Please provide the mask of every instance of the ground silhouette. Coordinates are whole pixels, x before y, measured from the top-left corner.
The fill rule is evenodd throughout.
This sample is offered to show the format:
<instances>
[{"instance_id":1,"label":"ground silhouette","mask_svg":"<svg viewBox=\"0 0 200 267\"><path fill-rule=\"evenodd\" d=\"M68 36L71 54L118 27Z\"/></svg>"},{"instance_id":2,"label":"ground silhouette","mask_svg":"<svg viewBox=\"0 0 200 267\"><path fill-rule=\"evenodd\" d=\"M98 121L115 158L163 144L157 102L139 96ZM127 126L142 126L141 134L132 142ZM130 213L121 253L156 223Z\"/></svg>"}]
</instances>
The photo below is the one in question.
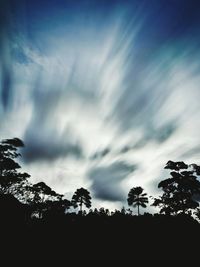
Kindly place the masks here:
<instances>
[{"instance_id":1,"label":"ground silhouette","mask_svg":"<svg viewBox=\"0 0 200 267\"><path fill-rule=\"evenodd\" d=\"M54 254L57 258L57 262L65 257L68 259L72 258L74 262L81 257L82 263L92 262L92 257L96 259L93 265L104 264L103 259L107 256L113 255L112 262L118 262L118 257L122 256L124 262L131 257L142 259L143 254L156 257L161 255L165 260L173 256L184 255L190 257L190 265L197 252L194 243L200 239L199 208L199 202L200 184L198 180L199 166L195 164L189 166L183 162L175 162L169 161L165 167L171 170L171 177L160 182L158 186L163 189L163 194L158 198L154 198L152 204L161 208L156 214L145 213L140 216L139 206L147 207L149 199L140 186L132 188L129 192L127 201L129 205L135 205L138 209L138 214L134 215L130 209L123 208L120 210L110 211L104 208L96 209L91 208L92 203L90 193L86 188L77 189L71 200L65 199L63 195L56 192L43 182L32 184L28 181L29 174L19 172L20 166L16 160L19 155L18 149L23 147L23 142L18 138L3 140L0 144L0 213L1 249L2 255L26 255L32 262L39 257L43 257L43 264L49 263ZM79 206L79 213L76 207Z\"/></svg>"}]
</instances>

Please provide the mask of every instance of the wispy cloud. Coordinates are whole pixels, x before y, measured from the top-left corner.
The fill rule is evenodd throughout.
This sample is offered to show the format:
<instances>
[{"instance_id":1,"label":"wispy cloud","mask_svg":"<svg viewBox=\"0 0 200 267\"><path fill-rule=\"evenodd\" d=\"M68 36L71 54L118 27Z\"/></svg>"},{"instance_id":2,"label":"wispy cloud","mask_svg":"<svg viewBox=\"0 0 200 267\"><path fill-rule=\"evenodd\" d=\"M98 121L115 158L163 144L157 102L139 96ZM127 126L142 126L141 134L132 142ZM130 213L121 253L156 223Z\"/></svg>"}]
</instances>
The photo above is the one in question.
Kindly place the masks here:
<instances>
[{"instance_id":1,"label":"wispy cloud","mask_svg":"<svg viewBox=\"0 0 200 267\"><path fill-rule=\"evenodd\" d=\"M141 184L150 194L158 190L152 188L163 175L162 168L168 160L182 160L199 163L200 108L199 103L200 92L199 87L200 82L199 73L200 68L199 57L199 30L200 20L198 15L199 5L189 1L175 1L170 5L165 1L148 1L138 4L138 1L126 1L126 5L120 1L111 1L105 5L104 1L85 5L80 3L79 9L74 3L58 4L52 0L50 5L41 4L39 10L37 1L31 4L13 5L13 17L7 11L1 16L0 49L1 62L0 67L0 136L5 139L16 135L24 140L26 147L23 154L25 167L33 176L49 180L54 187L68 192L75 189L76 185L89 186L97 198L113 200L122 200L130 187ZM62 162L61 166L71 166L78 171L78 179L74 170L67 176L58 163ZM136 165L137 169L129 175L131 168ZM47 170L51 160L51 172ZM6 3L4 11L10 8ZM40 174L36 166L40 166ZM56 178L52 178L52 172Z\"/></svg>"},{"instance_id":2,"label":"wispy cloud","mask_svg":"<svg viewBox=\"0 0 200 267\"><path fill-rule=\"evenodd\" d=\"M106 166L102 166L94 167L89 171L88 175L92 183L91 188L93 193L95 197L102 200L117 201L125 201L126 197L126 192L124 192L121 186L122 181L131 173L136 169L136 166L123 162L118 162L116 161Z\"/></svg>"}]
</instances>

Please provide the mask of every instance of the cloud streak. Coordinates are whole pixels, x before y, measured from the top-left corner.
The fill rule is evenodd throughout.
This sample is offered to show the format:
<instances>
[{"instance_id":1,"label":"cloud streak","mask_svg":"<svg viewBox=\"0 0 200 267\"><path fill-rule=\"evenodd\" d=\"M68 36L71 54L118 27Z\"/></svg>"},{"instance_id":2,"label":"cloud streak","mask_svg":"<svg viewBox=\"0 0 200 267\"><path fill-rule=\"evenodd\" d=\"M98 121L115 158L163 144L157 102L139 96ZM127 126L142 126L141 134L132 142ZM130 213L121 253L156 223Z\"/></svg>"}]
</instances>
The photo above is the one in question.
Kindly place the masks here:
<instances>
[{"instance_id":1,"label":"cloud streak","mask_svg":"<svg viewBox=\"0 0 200 267\"><path fill-rule=\"evenodd\" d=\"M111 1L107 2L103 1L82 1L77 5L70 2L45 1L16 4L16 0L11 4L12 16L10 16L9 5L5 4L4 13L1 17L0 48L1 61L0 66L1 85L0 90L0 137L9 139L14 135L24 140L26 147L23 153L25 166L31 169L33 176L37 174L37 167L44 161L47 166L50 161L52 170L59 177L64 175L56 164L60 160L64 160L66 165L75 164L82 176L82 185L79 178L80 187L87 184L88 175L92 190L97 199L122 200L125 196L124 190L136 185L143 185L147 191L153 192L151 185L156 183L162 176L162 168L168 160L198 161L200 125L199 89L200 79L199 47L200 5L194 1L171 1L171 5L165 1L143 1L143 5L137 1ZM76 179L74 177L74 184L63 182L67 192L74 190ZM131 167L136 164L138 168L130 175ZM44 179L48 182L48 178L43 167Z\"/></svg>"},{"instance_id":2,"label":"cloud streak","mask_svg":"<svg viewBox=\"0 0 200 267\"><path fill-rule=\"evenodd\" d=\"M49 162L62 158L73 157L77 159L83 159L83 151L80 143L74 139L72 133L71 135L69 131L65 131L62 135L58 135L58 133L53 129L42 129L38 130L37 128L33 127L28 130L25 134L24 139L26 146L22 151L22 155L25 163L29 163L45 161Z\"/></svg>"},{"instance_id":3,"label":"cloud streak","mask_svg":"<svg viewBox=\"0 0 200 267\"><path fill-rule=\"evenodd\" d=\"M89 178L92 182L92 184L91 188L93 193L95 197L102 200L115 201L124 201L126 196L125 192L123 192L121 185L121 184L125 178L126 179L129 174L133 172L136 168L136 166L128 164L124 162L115 162L107 166L103 166L95 167L90 170L88 174Z\"/></svg>"}]
</instances>

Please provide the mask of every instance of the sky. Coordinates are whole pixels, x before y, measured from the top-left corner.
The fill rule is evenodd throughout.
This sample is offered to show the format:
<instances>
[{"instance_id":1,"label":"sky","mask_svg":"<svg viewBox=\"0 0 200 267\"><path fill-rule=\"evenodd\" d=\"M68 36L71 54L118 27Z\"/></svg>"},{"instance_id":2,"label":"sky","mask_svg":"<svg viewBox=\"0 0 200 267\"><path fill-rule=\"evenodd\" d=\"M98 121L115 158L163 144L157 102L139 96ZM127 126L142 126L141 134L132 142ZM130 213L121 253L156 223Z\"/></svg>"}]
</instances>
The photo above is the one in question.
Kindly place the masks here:
<instances>
[{"instance_id":1,"label":"sky","mask_svg":"<svg viewBox=\"0 0 200 267\"><path fill-rule=\"evenodd\" d=\"M94 207L119 208L125 206L128 193L132 187L142 186L149 196L156 196L161 193L157 187L159 181L166 178L168 174L164 167L168 160L181 161L200 164L200 30L200 1L188 0L106 0L79 0L75 1L59 0L17 0L1 1L0 20L0 139L18 137L24 141L25 147L22 151L21 165L31 176L30 181L35 182L44 181L55 190L70 198L76 189L82 187L86 188L91 192Z\"/></svg>"}]
</instances>

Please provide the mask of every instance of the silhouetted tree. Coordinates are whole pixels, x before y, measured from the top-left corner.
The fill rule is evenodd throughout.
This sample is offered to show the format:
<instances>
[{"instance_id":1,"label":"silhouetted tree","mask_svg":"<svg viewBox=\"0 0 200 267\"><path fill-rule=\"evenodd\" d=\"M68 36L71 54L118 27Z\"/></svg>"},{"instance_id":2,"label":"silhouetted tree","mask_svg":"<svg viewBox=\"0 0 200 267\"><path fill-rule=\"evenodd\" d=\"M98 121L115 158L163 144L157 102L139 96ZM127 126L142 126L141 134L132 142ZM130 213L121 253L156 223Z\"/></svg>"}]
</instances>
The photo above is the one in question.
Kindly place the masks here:
<instances>
[{"instance_id":1,"label":"silhouetted tree","mask_svg":"<svg viewBox=\"0 0 200 267\"><path fill-rule=\"evenodd\" d=\"M98 212L99 215L104 216L109 216L110 214L109 210L104 208L105 207L101 207Z\"/></svg>"},{"instance_id":2,"label":"silhouetted tree","mask_svg":"<svg viewBox=\"0 0 200 267\"><path fill-rule=\"evenodd\" d=\"M184 213L188 213L190 209L194 209L199 206L198 201L195 200L195 195L200 194L200 183L195 175L195 172L198 176L198 170L197 165L194 164L190 166L192 170L187 170L189 166L183 162L178 162L168 161L164 169L168 169L172 170L170 173L171 177L166 179L162 181L158 184L158 188L161 188L163 191L163 196L154 199L154 203L151 205L160 207L160 213L171 214L180 212Z\"/></svg>"},{"instance_id":3,"label":"silhouetted tree","mask_svg":"<svg viewBox=\"0 0 200 267\"><path fill-rule=\"evenodd\" d=\"M121 213L122 215L126 215L126 210L124 206L121 208Z\"/></svg>"},{"instance_id":4,"label":"silhouetted tree","mask_svg":"<svg viewBox=\"0 0 200 267\"><path fill-rule=\"evenodd\" d=\"M91 206L91 199L90 192L87 190L83 188L79 188L81 189L77 189L72 198L72 205L73 203L74 207L77 207L78 204L80 208L80 212L82 215L82 208L84 204L87 208L90 208Z\"/></svg>"},{"instance_id":5,"label":"silhouetted tree","mask_svg":"<svg viewBox=\"0 0 200 267\"><path fill-rule=\"evenodd\" d=\"M44 213L45 213L45 215L49 214L53 215L58 214L64 214L66 210L70 208L71 204L72 203L68 200L63 198L64 196L58 193L53 190L43 182L40 182L35 184L27 183L19 188L18 189L18 193L20 201L30 206L32 210L32 214L39 216L39 218L42 218Z\"/></svg>"},{"instance_id":6,"label":"silhouetted tree","mask_svg":"<svg viewBox=\"0 0 200 267\"><path fill-rule=\"evenodd\" d=\"M35 192L37 192L42 200L45 201L45 198L48 197L59 197L63 196L58 194L43 182L38 182L40 183L33 184L33 188Z\"/></svg>"},{"instance_id":7,"label":"silhouetted tree","mask_svg":"<svg viewBox=\"0 0 200 267\"><path fill-rule=\"evenodd\" d=\"M148 202L148 198L146 193L143 193L143 188L141 187L135 187L133 188L132 188L129 192L127 201L129 206L137 207L138 211L138 215L140 215L139 206L140 208L140 206L144 208L148 207L146 205Z\"/></svg>"},{"instance_id":8,"label":"silhouetted tree","mask_svg":"<svg viewBox=\"0 0 200 267\"><path fill-rule=\"evenodd\" d=\"M25 173L21 173L17 170L21 168L21 167L15 160L20 156L21 156L18 150L25 145L23 143L20 139L16 138L12 138L14 139L7 139L0 142L0 193L2 194L6 194L11 193L15 195L17 192L16 187L26 181L30 176L29 174Z\"/></svg>"},{"instance_id":9,"label":"silhouetted tree","mask_svg":"<svg viewBox=\"0 0 200 267\"><path fill-rule=\"evenodd\" d=\"M46 203L45 207L45 211L44 213L46 217L49 216L55 216L53 217L64 215L66 211L67 210L71 207L71 203L70 201L66 199L59 198L56 200L47 200Z\"/></svg>"},{"instance_id":10,"label":"silhouetted tree","mask_svg":"<svg viewBox=\"0 0 200 267\"><path fill-rule=\"evenodd\" d=\"M32 204L34 208L38 213L40 218L42 217L42 213L46 211L46 210L51 208L49 207L56 206L56 204L53 204L54 201L57 202L57 208L58 206L58 201L61 205L63 195L57 193L48 186L43 182L38 182L40 183L33 184L31 188L30 186L30 190L32 194Z\"/></svg>"}]
</instances>

